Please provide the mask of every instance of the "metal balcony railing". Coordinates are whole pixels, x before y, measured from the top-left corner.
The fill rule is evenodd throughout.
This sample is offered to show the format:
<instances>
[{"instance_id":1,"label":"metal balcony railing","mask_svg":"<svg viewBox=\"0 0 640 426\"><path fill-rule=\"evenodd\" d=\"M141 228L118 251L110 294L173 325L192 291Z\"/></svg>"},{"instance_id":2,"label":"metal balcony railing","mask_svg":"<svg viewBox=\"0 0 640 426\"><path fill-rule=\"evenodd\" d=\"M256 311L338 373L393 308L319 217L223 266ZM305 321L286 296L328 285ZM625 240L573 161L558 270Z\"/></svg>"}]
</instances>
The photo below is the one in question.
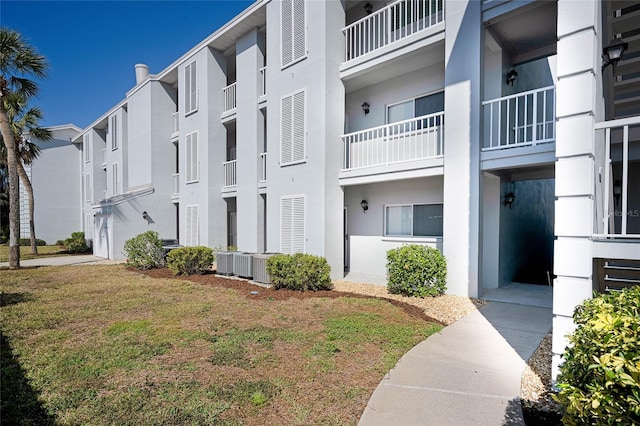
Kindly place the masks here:
<instances>
[{"instance_id":1,"label":"metal balcony railing","mask_svg":"<svg viewBox=\"0 0 640 426\"><path fill-rule=\"evenodd\" d=\"M605 166L600 168L602 176L597 178L596 183L602 182L601 200L598 202L603 210L596 208L596 217L602 220L602 224L597 224L596 237L613 238L640 238L640 178L640 137L640 116L597 123L595 127L596 132L604 132L604 135L596 133L596 140L604 140L604 161L599 163Z\"/></svg>"},{"instance_id":2,"label":"metal balcony railing","mask_svg":"<svg viewBox=\"0 0 640 426\"><path fill-rule=\"evenodd\" d=\"M346 61L352 60L440 23L444 21L444 0L399 0L349 25L342 30L345 35L345 43Z\"/></svg>"},{"instance_id":3,"label":"metal balcony railing","mask_svg":"<svg viewBox=\"0 0 640 426\"><path fill-rule=\"evenodd\" d=\"M227 112L232 110L236 108L237 104L236 88L236 84L235 82L223 88L224 104L223 108L223 112Z\"/></svg>"},{"instance_id":4,"label":"metal balcony railing","mask_svg":"<svg viewBox=\"0 0 640 426\"><path fill-rule=\"evenodd\" d=\"M392 164L422 159L438 158L443 156L444 130L444 112L436 113L344 135L342 139L344 144L344 170Z\"/></svg>"},{"instance_id":5,"label":"metal balcony railing","mask_svg":"<svg viewBox=\"0 0 640 426\"><path fill-rule=\"evenodd\" d=\"M223 163L224 171L224 188L233 187L237 185L237 175L236 170L237 160L232 160Z\"/></svg>"},{"instance_id":6,"label":"metal balcony railing","mask_svg":"<svg viewBox=\"0 0 640 426\"><path fill-rule=\"evenodd\" d=\"M484 151L540 144L555 141L555 86L550 86L483 102L484 134L482 149Z\"/></svg>"}]
</instances>

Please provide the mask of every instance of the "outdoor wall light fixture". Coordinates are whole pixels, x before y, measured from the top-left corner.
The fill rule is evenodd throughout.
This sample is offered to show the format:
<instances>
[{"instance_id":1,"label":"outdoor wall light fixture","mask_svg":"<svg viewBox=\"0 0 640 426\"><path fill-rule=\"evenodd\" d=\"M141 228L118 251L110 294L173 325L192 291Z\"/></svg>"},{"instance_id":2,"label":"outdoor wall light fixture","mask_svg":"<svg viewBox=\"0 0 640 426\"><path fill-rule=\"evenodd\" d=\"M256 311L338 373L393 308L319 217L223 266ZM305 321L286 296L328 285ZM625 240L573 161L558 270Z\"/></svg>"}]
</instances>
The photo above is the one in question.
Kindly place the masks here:
<instances>
[{"instance_id":1,"label":"outdoor wall light fixture","mask_svg":"<svg viewBox=\"0 0 640 426\"><path fill-rule=\"evenodd\" d=\"M360 204L363 210L363 212L366 212L368 209L368 204L367 200L362 200Z\"/></svg>"},{"instance_id":2,"label":"outdoor wall light fixture","mask_svg":"<svg viewBox=\"0 0 640 426\"><path fill-rule=\"evenodd\" d=\"M363 110L365 115L367 115L369 113L370 109L370 105L365 101L361 106Z\"/></svg>"},{"instance_id":3,"label":"outdoor wall light fixture","mask_svg":"<svg viewBox=\"0 0 640 426\"><path fill-rule=\"evenodd\" d=\"M619 38L614 38L609 45L603 48L603 61L602 70L604 70L608 65L612 65L615 70L615 66L620 60L625 50L627 50L629 45L623 39Z\"/></svg>"},{"instance_id":4,"label":"outdoor wall light fixture","mask_svg":"<svg viewBox=\"0 0 640 426\"><path fill-rule=\"evenodd\" d=\"M622 185L621 180L615 180L614 182L613 189L613 193L616 207L619 203L619 201L622 194Z\"/></svg>"},{"instance_id":5,"label":"outdoor wall light fixture","mask_svg":"<svg viewBox=\"0 0 640 426\"><path fill-rule=\"evenodd\" d=\"M513 203L515 198L515 194L512 192L508 192L510 193L507 193L504 200L504 204L505 206L509 206L510 209L512 204Z\"/></svg>"},{"instance_id":6,"label":"outdoor wall light fixture","mask_svg":"<svg viewBox=\"0 0 640 426\"><path fill-rule=\"evenodd\" d=\"M509 85L513 86L514 83L518 75L518 74L514 68L507 73L506 82L506 84Z\"/></svg>"},{"instance_id":7,"label":"outdoor wall light fixture","mask_svg":"<svg viewBox=\"0 0 640 426\"><path fill-rule=\"evenodd\" d=\"M367 14L368 15L372 13L372 5L370 3L366 3L364 7L365 10Z\"/></svg>"},{"instance_id":8,"label":"outdoor wall light fixture","mask_svg":"<svg viewBox=\"0 0 640 426\"><path fill-rule=\"evenodd\" d=\"M142 214L142 218L145 220L149 217L147 211L143 211Z\"/></svg>"}]
</instances>

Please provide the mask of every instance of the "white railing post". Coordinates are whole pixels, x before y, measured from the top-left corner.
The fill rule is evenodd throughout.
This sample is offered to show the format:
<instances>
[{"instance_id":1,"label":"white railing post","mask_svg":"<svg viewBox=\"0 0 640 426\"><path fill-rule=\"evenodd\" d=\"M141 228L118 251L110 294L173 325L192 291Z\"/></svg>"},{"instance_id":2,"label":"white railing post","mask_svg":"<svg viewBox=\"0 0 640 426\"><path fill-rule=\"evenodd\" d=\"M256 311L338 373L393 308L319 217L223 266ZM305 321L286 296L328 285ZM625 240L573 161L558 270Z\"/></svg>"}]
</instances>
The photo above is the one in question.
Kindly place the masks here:
<instances>
[{"instance_id":1,"label":"white railing post","mask_svg":"<svg viewBox=\"0 0 640 426\"><path fill-rule=\"evenodd\" d=\"M237 185L236 178L236 166L237 160L231 160L223 163L224 171L224 187L232 187Z\"/></svg>"},{"instance_id":2,"label":"white railing post","mask_svg":"<svg viewBox=\"0 0 640 426\"><path fill-rule=\"evenodd\" d=\"M268 153L264 152L260 154L261 173L260 176L260 182L266 182L267 180L267 175L266 171L267 169L266 158L267 154Z\"/></svg>"},{"instance_id":3,"label":"white railing post","mask_svg":"<svg viewBox=\"0 0 640 426\"><path fill-rule=\"evenodd\" d=\"M179 180L180 173L176 173L174 174L173 175L173 194L176 195L180 193Z\"/></svg>"},{"instance_id":4,"label":"white railing post","mask_svg":"<svg viewBox=\"0 0 640 426\"><path fill-rule=\"evenodd\" d=\"M235 82L223 88L224 104L224 112L230 111L236 108L236 84Z\"/></svg>"},{"instance_id":5,"label":"white railing post","mask_svg":"<svg viewBox=\"0 0 640 426\"><path fill-rule=\"evenodd\" d=\"M173 132L174 134L179 132L179 112L176 112L172 114L173 124Z\"/></svg>"},{"instance_id":6,"label":"white railing post","mask_svg":"<svg viewBox=\"0 0 640 426\"><path fill-rule=\"evenodd\" d=\"M260 71L261 83L261 87L260 96L265 96L266 94L266 66L261 68L260 67L259 73Z\"/></svg>"}]
</instances>

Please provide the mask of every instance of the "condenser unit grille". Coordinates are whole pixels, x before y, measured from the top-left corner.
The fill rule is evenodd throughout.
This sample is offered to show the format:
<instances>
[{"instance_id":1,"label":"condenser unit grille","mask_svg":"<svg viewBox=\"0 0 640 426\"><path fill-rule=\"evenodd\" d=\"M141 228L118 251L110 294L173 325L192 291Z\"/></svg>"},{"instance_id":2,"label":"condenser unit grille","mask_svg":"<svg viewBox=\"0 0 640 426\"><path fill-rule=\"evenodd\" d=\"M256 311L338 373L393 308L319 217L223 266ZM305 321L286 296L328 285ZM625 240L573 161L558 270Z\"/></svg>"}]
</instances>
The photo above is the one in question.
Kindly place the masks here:
<instances>
[{"instance_id":1,"label":"condenser unit grille","mask_svg":"<svg viewBox=\"0 0 640 426\"><path fill-rule=\"evenodd\" d=\"M245 278L253 278L253 255L248 253L234 253L233 260L233 274Z\"/></svg>"},{"instance_id":2,"label":"condenser unit grille","mask_svg":"<svg viewBox=\"0 0 640 426\"><path fill-rule=\"evenodd\" d=\"M217 252L216 255L217 273L224 275L233 275L233 261L234 257L232 252Z\"/></svg>"},{"instance_id":3,"label":"condenser unit grille","mask_svg":"<svg viewBox=\"0 0 640 426\"><path fill-rule=\"evenodd\" d=\"M267 272L267 260L273 254L256 254L253 258L253 280L260 283L267 284L271 284L269 276Z\"/></svg>"}]
</instances>

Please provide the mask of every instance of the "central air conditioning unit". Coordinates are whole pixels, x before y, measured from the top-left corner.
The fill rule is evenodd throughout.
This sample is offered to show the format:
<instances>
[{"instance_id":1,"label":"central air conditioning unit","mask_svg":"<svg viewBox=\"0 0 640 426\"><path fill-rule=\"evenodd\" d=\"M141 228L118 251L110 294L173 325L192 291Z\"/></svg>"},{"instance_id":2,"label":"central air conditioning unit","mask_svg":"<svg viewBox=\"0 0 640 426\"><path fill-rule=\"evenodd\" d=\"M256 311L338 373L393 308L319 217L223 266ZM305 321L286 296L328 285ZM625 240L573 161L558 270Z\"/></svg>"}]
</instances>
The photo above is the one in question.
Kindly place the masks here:
<instances>
[{"instance_id":1,"label":"central air conditioning unit","mask_svg":"<svg viewBox=\"0 0 640 426\"><path fill-rule=\"evenodd\" d=\"M236 252L233 256L233 274L245 278L253 278L253 254L247 253Z\"/></svg>"},{"instance_id":2,"label":"central air conditioning unit","mask_svg":"<svg viewBox=\"0 0 640 426\"><path fill-rule=\"evenodd\" d=\"M233 264L234 252L215 252L216 260L216 270L217 274L226 275L233 275Z\"/></svg>"},{"instance_id":3,"label":"central air conditioning unit","mask_svg":"<svg viewBox=\"0 0 640 426\"><path fill-rule=\"evenodd\" d=\"M253 280L260 283L267 284L271 284L270 278L267 272L267 259L276 253L264 253L262 254L255 254L253 257Z\"/></svg>"}]
</instances>

